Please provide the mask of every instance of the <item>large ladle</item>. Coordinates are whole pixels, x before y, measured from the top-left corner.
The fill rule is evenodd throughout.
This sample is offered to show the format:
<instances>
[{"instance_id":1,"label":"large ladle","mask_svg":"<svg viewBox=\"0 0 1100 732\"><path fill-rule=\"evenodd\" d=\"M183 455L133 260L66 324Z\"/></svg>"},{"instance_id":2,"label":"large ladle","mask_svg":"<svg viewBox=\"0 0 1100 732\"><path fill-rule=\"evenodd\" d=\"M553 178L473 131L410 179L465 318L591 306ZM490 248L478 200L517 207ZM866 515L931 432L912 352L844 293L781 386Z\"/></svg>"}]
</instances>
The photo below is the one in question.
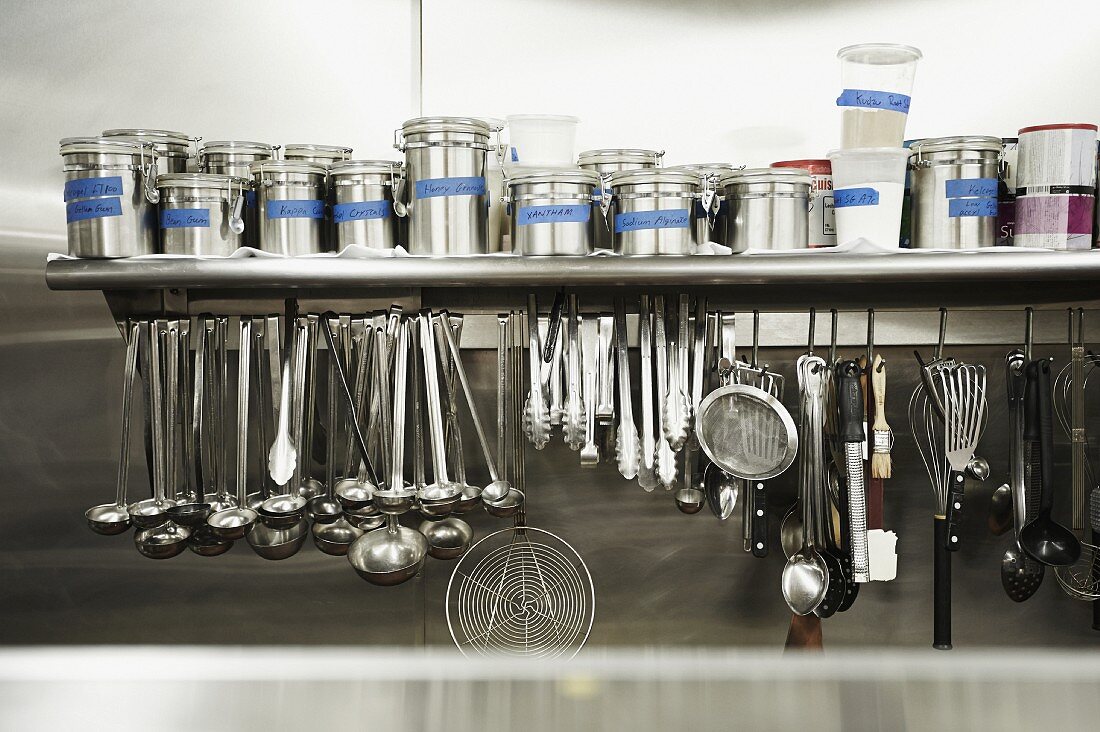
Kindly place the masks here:
<instances>
[{"instance_id":1,"label":"large ladle","mask_svg":"<svg viewBox=\"0 0 1100 732\"><path fill-rule=\"evenodd\" d=\"M149 321L143 324L142 337L147 347L141 349L145 373L149 375L151 386L150 404L146 405L151 415L153 448L153 475L154 493L153 497L130 504L127 509L134 526L140 529L152 529L165 523L167 509L176 503L165 498L164 453L165 436L164 431L164 403L162 378L161 345L162 332L161 323Z\"/></svg>"},{"instance_id":2,"label":"large ladle","mask_svg":"<svg viewBox=\"0 0 1100 732\"><path fill-rule=\"evenodd\" d=\"M316 386L317 336L319 317L315 314L307 314L308 366L304 373L305 395L303 416L304 420L301 436L301 452L298 464L302 466L301 482L298 487L299 493L308 500L323 494L324 488L321 482L312 476ZM334 313L330 317L337 317Z\"/></svg>"},{"instance_id":3,"label":"large ladle","mask_svg":"<svg viewBox=\"0 0 1100 732\"><path fill-rule=\"evenodd\" d=\"M120 451L116 485L116 499L114 503L100 504L87 510L85 516L91 530L102 535L116 535L124 532L132 525L127 506L127 489L129 465L129 439L131 407L138 352L138 344L140 336L140 324L135 321L128 324L123 333L127 336L122 399L122 421Z\"/></svg>"},{"instance_id":4,"label":"large ladle","mask_svg":"<svg viewBox=\"0 0 1100 732\"><path fill-rule=\"evenodd\" d=\"M428 420L433 470L433 482L416 493L421 514L431 518L444 518L450 515L462 496L461 487L449 479L447 467L446 452L436 348L433 333L432 316L430 310L421 310L419 314L419 332L423 371L429 416Z\"/></svg>"},{"instance_id":5,"label":"large ladle","mask_svg":"<svg viewBox=\"0 0 1100 732\"><path fill-rule=\"evenodd\" d=\"M250 373L252 320L248 317L242 317L240 325L240 342L242 346L239 351L238 368L238 393L236 449L237 467L237 505L211 514L206 521L213 535L223 539L236 540L244 537L259 515L256 511L247 507L247 449L249 398L249 381Z\"/></svg>"},{"instance_id":6,"label":"large ladle","mask_svg":"<svg viewBox=\"0 0 1100 732\"><path fill-rule=\"evenodd\" d=\"M1033 559L1050 566L1068 566L1077 561L1081 553L1081 545L1074 533L1052 519L1054 490L1053 479L1054 449L1050 362L1044 359L1030 362L1027 367L1027 379L1025 389L1025 441L1039 441L1041 473L1040 505L1036 517L1023 527L1018 538L1021 546Z\"/></svg>"},{"instance_id":7,"label":"large ladle","mask_svg":"<svg viewBox=\"0 0 1100 732\"><path fill-rule=\"evenodd\" d=\"M372 318L367 317L359 321L363 329L359 339L361 343L358 351L354 382L355 411L347 416L345 423L347 434L345 450L345 461L341 477L334 485L334 492L342 487L352 486L358 482L358 477L355 472L358 462L355 458L357 454L350 424L352 420L362 424L366 405L368 370L373 363L372 354L374 345ZM350 354L346 360L350 368Z\"/></svg>"},{"instance_id":8,"label":"large ladle","mask_svg":"<svg viewBox=\"0 0 1100 732\"><path fill-rule=\"evenodd\" d=\"M215 447L215 439L221 429L223 414L220 381L217 375L218 354L214 346L217 326L213 317L206 317L197 352L196 378L198 411L203 414L198 435L199 452L203 470L203 481L208 483L209 493L204 490L204 499L211 504L211 513L234 506L236 501L228 495L223 451ZM188 548L197 555L207 557L222 555L233 546L233 541L216 536L205 522L193 530L188 540Z\"/></svg>"},{"instance_id":9,"label":"large ladle","mask_svg":"<svg viewBox=\"0 0 1100 732\"><path fill-rule=\"evenodd\" d=\"M468 484L464 458L462 438L458 420L458 405L457 398L458 382L455 372L454 356L450 351L443 333L441 320L435 323L435 332L448 400L447 427L448 445L455 471L454 480L461 490L461 497L454 509L454 514L464 514L474 509L481 501L482 487ZM449 315L449 321L459 341L463 322L461 315Z\"/></svg>"},{"instance_id":10,"label":"large ladle","mask_svg":"<svg viewBox=\"0 0 1100 732\"><path fill-rule=\"evenodd\" d=\"M522 492L512 487L510 483L501 479L491 452L474 400L473 394L463 365L459 348L448 318L444 317L440 320L450 353L454 356L456 374L462 387L491 480L482 493L482 500L489 512L495 516L505 518L514 516L523 507L524 497Z\"/></svg>"},{"instance_id":11,"label":"large ladle","mask_svg":"<svg viewBox=\"0 0 1100 732\"><path fill-rule=\"evenodd\" d=\"M166 439L168 486L174 497L181 495L177 488L178 473L177 466L177 425L176 421L177 405L181 403L188 404L188 389L184 387L181 400L181 385L186 387L186 377L181 383L179 376L181 369L181 346L183 359L189 360L189 344L184 339L188 331L183 326L182 321L171 321L169 326L168 371L168 426ZM184 492L187 497L185 502L179 502L167 509L166 514L170 520L180 525L193 529L204 524L211 511L211 505L205 501L205 495L193 495L189 490ZM189 449L184 449L185 462L191 454ZM187 414L185 409L183 425L187 425ZM183 441L187 442L186 432ZM201 487L197 493L202 493Z\"/></svg>"},{"instance_id":12,"label":"large ladle","mask_svg":"<svg viewBox=\"0 0 1100 732\"><path fill-rule=\"evenodd\" d=\"M285 484L280 486L281 490L275 495L265 495L257 510L259 521L270 529L277 530L291 530L301 521L306 510L307 499L300 491L287 488ZM263 376L265 368L261 363L259 385L261 415L258 420L262 428L266 415L266 399L267 385ZM274 364L268 354L278 352L277 327L272 329L276 332L275 351L269 350L266 335L259 346L257 355L262 359L267 357L267 370L269 374ZM280 393L280 403L284 397ZM266 443L261 439L261 446ZM280 413L279 421L283 419ZM264 537L262 532L258 537Z\"/></svg>"},{"instance_id":13,"label":"large ladle","mask_svg":"<svg viewBox=\"0 0 1100 732\"><path fill-rule=\"evenodd\" d=\"M366 463L361 460L358 476L355 480L345 479L337 482L333 493L346 512L354 512L368 516L377 516L377 511L373 504L373 495L382 487L373 469L368 473ZM373 324L368 324L365 339L379 343L372 350L371 357L375 374L372 385L372 392L377 392L387 387L381 382L381 361L384 351L378 349L385 339L385 332ZM353 418L348 425L355 428L352 433L356 438L357 445L362 435L358 420ZM347 404L347 408L355 415L357 402L353 397ZM336 376L344 372L339 358L332 363L337 369ZM372 393L372 409L375 405L376 393ZM365 439L362 452L367 452ZM349 388L348 396L352 396Z\"/></svg>"}]
</instances>

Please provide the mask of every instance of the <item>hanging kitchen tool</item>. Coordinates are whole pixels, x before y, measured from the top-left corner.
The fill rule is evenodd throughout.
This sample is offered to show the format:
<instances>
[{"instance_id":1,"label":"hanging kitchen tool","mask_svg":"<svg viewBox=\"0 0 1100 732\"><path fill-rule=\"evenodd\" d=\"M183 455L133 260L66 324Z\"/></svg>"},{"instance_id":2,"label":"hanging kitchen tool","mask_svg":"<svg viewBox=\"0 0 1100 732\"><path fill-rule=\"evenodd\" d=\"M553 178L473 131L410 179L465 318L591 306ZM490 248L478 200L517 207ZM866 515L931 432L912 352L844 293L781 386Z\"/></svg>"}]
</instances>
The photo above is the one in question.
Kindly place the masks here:
<instances>
[{"instance_id":1,"label":"hanging kitchen tool","mask_svg":"<svg viewBox=\"0 0 1100 732\"><path fill-rule=\"evenodd\" d=\"M527 306L528 310L529 366L530 373L528 395L525 407L525 423L528 427L528 435L537 450L544 449L550 437L551 423L548 403L543 388L541 378L541 357L539 345L538 322L538 308L536 295L532 292L528 297Z\"/></svg>"},{"instance_id":2,"label":"hanging kitchen tool","mask_svg":"<svg viewBox=\"0 0 1100 732\"><path fill-rule=\"evenodd\" d=\"M619 421L616 431L616 455L619 473L627 480L632 480L639 475L640 453L639 438L633 415L631 380L629 364L626 315L624 298L615 299L614 309L614 336L619 392Z\"/></svg>"},{"instance_id":3,"label":"hanging kitchen tool","mask_svg":"<svg viewBox=\"0 0 1100 732\"><path fill-rule=\"evenodd\" d=\"M655 396L653 388L653 367L652 314L650 308L650 299L648 295L641 295L639 301L640 392L641 402L641 427L640 456L638 472L638 484L646 491L652 491L659 483L656 471L656 458L657 450L655 432Z\"/></svg>"},{"instance_id":4,"label":"hanging kitchen tool","mask_svg":"<svg viewBox=\"0 0 1100 732\"><path fill-rule=\"evenodd\" d=\"M861 369L856 361L849 360L836 365L836 389L839 412L838 437L843 444L847 502L848 544L847 549L851 554L853 576L856 582L870 582L866 516L866 499L864 477L863 443L865 436L862 422L864 399L860 384Z\"/></svg>"},{"instance_id":5,"label":"hanging kitchen tool","mask_svg":"<svg viewBox=\"0 0 1100 732\"><path fill-rule=\"evenodd\" d=\"M596 442L596 427L599 415L598 409L599 365L600 354L599 323L596 317L580 315L580 325L581 359L583 376L582 389L584 409L584 422L583 441L579 454L581 466L591 467L599 464L600 454Z\"/></svg>"},{"instance_id":6,"label":"hanging kitchen tool","mask_svg":"<svg viewBox=\"0 0 1100 732\"><path fill-rule=\"evenodd\" d=\"M736 505L742 481L723 470L712 461L704 471L704 488L709 506L716 517L723 521L730 517ZM735 314L718 312L717 317L717 329L719 337L718 360L715 366L719 380L719 389L731 383L736 360L735 345ZM695 434L697 441L704 422L702 399L696 410L698 422Z\"/></svg>"}]
</instances>

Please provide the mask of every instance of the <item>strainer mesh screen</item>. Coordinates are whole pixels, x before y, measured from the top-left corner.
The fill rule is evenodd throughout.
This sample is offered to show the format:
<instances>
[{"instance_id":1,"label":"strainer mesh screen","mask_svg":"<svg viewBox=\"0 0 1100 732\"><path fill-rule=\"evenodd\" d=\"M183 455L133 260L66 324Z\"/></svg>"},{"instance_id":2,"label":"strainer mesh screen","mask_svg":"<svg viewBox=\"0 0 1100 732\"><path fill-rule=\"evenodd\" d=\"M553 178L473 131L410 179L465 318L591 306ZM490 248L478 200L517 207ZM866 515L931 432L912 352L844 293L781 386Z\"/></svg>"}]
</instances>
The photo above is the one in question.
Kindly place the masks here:
<instances>
[{"instance_id":1,"label":"strainer mesh screen","mask_svg":"<svg viewBox=\"0 0 1100 732\"><path fill-rule=\"evenodd\" d=\"M769 405L744 393L732 393L712 401L700 420L700 429L704 440L710 448L718 462L738 476L755 476L769 473L780 467L787 451L788 439L787 431L781 418Z\"/></svg>"}]
</instances>

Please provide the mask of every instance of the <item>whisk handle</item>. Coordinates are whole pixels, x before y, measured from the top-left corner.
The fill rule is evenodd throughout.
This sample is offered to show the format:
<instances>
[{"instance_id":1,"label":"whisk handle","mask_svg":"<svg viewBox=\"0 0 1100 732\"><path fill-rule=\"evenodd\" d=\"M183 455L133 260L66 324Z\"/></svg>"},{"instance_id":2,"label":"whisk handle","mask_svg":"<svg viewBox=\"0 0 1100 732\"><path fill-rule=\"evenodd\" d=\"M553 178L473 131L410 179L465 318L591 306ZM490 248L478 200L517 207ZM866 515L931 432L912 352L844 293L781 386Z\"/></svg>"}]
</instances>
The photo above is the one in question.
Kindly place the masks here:
<instances>
[{"instance_id":1,"label":"whisk handle","mask_svg":"<svg viewBox=\"0 0 1100 732\"><path fill-rule=\"evenodd\" d=\"M947 519L936 515L934 519L935 538L934 543L934 648L941 650L948 650L952 649L951 634L951 554L946 550L947 538Z\"/></svg>"}]
</instances>

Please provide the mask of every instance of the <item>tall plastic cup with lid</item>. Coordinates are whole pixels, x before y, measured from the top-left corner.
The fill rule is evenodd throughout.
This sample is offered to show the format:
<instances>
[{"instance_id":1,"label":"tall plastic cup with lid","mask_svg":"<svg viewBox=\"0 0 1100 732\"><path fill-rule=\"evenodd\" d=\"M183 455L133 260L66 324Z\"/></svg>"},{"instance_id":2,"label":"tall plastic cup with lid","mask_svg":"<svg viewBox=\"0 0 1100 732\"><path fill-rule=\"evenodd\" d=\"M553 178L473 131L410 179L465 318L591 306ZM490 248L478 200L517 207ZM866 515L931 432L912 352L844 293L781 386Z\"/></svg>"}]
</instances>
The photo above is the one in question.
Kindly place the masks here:
<instances>
[{"instance_id":1,"label":"tall plastic cup with lid","mask_svg":"<svg viewBox=\"0 0 1100 732\"><path fill-rule=\"evenodd\" d=\"M836 103L842 110L842 149L877 147L901 147L904 139L907 116L909 111L916 64L922 57L921 51L913 47L897 44L872 43L849 46L839 50L837 56L841 63L842 89Z\"/></svg>"},{"instance_id":2,"label":"tall plastic cup with lid","mask_svg":"<svg viewBox=\"0 0 1100 732\"><path fill-rule=\"evenodd\" d=\"M905 174L909 150L900 147L863 148L831 151L828 156L832 169L834 207L837 243L843 245L861 237L883 248L898 248Z\"/></svg>"}]
</instances>

